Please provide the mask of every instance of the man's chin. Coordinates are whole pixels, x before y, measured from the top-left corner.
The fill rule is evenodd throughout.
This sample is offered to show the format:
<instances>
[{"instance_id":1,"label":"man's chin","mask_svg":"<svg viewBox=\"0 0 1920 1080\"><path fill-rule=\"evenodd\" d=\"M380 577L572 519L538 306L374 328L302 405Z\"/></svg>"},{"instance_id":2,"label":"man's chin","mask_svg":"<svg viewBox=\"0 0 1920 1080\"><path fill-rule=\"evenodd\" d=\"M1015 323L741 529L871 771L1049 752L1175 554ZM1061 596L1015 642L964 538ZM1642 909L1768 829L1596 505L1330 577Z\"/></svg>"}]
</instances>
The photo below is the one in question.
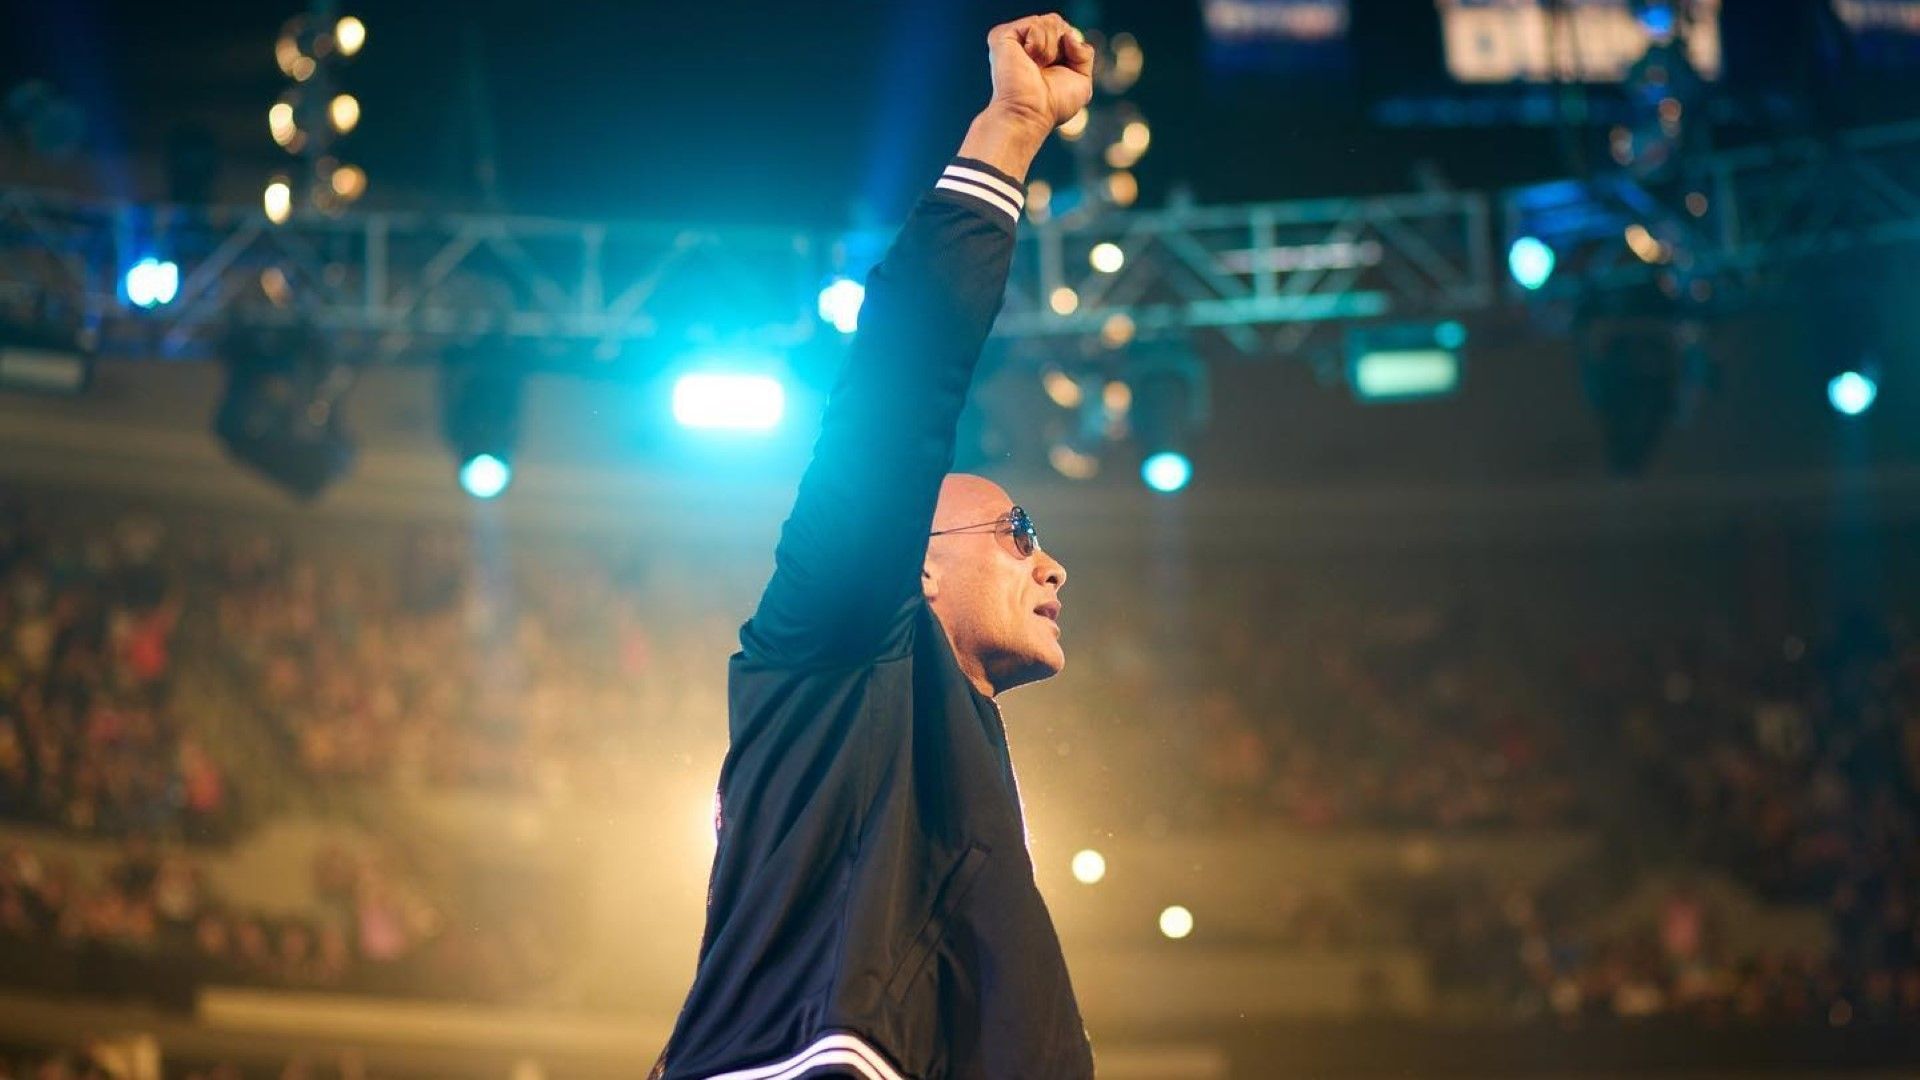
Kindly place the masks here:
<instances>
[{"instance_id":1,"label":"man's chin","mask_svg":"<svg viewBox=\"0 0 1920 1080\"><path fill-rule=\"evenodd\" d=\"M1066 665L1064 649L1058 641L1044 643L1036 649L1027 666L1027 678L1023 681L1030 682L1039 681L1060 674Z\"/></svg>"}]
</instances>

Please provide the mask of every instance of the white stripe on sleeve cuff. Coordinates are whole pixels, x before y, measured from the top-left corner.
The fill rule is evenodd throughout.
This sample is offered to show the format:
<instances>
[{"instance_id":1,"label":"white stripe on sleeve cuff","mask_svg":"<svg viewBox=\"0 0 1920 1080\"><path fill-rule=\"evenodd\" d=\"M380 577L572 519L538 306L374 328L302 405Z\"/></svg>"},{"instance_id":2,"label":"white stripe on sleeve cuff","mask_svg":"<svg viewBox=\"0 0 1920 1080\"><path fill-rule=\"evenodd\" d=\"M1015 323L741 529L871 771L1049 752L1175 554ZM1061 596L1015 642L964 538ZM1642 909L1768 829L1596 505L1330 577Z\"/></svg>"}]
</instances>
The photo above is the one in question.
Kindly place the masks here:
<instances>
[{"instance_id":1,"label":"white stripe on sleeve cuff","mask_svg":"<svg viewBox=\"0 0 1920 1080\"><path fill-rule=\"evenodd\" d=\"M949 164L936 184L936 188L968 195L1002 212L1017 224L1024 204L1024 196L1018 187L990 173L958 164Z\"/></svg>"}]
</instances>

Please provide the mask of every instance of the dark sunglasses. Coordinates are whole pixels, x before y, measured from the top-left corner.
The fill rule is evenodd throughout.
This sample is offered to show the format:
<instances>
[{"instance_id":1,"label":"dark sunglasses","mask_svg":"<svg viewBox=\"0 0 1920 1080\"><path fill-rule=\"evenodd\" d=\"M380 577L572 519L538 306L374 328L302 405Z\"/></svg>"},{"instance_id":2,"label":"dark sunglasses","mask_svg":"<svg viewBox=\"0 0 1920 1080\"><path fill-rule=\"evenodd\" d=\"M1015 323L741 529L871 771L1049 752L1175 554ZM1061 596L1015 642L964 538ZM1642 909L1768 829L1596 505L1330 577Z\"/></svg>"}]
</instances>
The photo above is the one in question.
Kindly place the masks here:
<instances>
[{"instance_id":1,"label":"dark sunglasses","mask_svg":"<svg viewBox=\"0 0 1920 1080\"><path fill-rule=\"evenodd\" d=\"M931 532L930 537L972 532L987 528L997 532L1010 529L1016 549L1022 558L1030 557L1040 546L1034 524L1024 509L1015 505L1009 513L991 521L972 525Z\"/></svg>"}]
</instances>

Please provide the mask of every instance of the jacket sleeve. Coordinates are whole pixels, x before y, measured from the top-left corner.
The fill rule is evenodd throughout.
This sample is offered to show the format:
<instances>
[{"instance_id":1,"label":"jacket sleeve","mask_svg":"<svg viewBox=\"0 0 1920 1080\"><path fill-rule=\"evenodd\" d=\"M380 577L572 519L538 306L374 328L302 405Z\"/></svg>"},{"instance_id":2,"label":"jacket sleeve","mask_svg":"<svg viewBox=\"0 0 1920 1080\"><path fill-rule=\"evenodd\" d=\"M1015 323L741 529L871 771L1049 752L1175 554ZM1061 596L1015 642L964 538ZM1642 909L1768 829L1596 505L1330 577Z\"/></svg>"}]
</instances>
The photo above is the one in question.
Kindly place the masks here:
<instances>
[{"instance_id":1,"label":"jacket sleeve","mask_svg":"<svg viewBox=\"0 0 1920 1080\"><path fill-rule=\"evenodd\" d=\"M777 547L773 576L740 639L747 657L778 666L831 666L875 659L904 651L920 591L919 578L940 483L954 459L955 430L982 347L1003 300L1023 196L1013 178L978 161L958 157L916 206L883 261L870 273L859 326L828 403L820 435Z\"/></svg>"}]
</instances>

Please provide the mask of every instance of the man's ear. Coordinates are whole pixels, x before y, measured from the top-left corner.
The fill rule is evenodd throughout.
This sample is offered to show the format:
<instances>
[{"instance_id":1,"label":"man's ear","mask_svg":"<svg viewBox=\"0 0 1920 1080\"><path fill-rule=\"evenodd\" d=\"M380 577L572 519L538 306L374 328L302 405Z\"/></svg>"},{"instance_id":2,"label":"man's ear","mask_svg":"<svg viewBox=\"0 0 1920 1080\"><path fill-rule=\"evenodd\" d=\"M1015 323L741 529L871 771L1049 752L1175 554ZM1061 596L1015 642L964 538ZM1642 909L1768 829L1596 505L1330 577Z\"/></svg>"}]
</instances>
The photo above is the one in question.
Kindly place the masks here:
<instances>
[{"instance_id":1,"label":"man's ear","mask_svg":"<svg viewBox=\"0 0 1920 1080\"><path fill-rule=\"evenodd\" d=\"M923 562L921 582L924 599L930 602L937 598L939 592L940 576L931 559Z\"/></svg>"}]
</instances>

